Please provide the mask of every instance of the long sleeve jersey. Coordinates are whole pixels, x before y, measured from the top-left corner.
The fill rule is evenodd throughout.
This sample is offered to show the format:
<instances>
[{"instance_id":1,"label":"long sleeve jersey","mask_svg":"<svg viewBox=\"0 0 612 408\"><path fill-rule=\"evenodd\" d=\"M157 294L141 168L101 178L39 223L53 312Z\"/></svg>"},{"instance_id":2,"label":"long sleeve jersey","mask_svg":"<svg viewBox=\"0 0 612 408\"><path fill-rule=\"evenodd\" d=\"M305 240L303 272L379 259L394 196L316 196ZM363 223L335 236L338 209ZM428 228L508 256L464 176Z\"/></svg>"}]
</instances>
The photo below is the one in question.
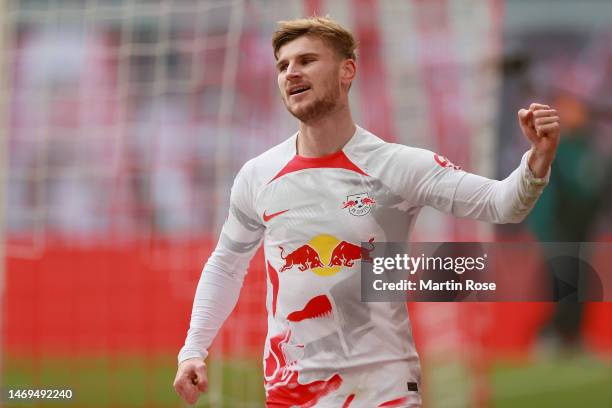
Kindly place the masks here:
<instances>
[{"instance_id":1,"label":"long sleeve jersey","mask_svg":"<svg viewBox=\"0 0 612 408\"><path fill-rule=\"evenodd\" d=\"M430 206L446 213L496 223L520 222L525 218L541 193L544 183L533 177L527 165L528 152L523 156L520 166L505 179L498 181L465 172L445 158L427 150L386 142L358 126L356 132L342 150L324 157L306 158L296 154L297 134L246 163L236 177L231 194L229 213L216 248L205 265L197 288L187 339L179 355L179 361L195 357L206 358L208 349L220 327L236 304L248 264L263 239L267 277L268 333L263 357L267 406L322 406L376 406L391 401L408 401L410 392L417 391L420 381L420 367L405 303L367 303L360 300L360 242L407 242L421 207ZM367 399L368 386L349 384L350 370L382 365L398 366L411 386L402 395L380 395Z\"/></svg>"}]
</instances>

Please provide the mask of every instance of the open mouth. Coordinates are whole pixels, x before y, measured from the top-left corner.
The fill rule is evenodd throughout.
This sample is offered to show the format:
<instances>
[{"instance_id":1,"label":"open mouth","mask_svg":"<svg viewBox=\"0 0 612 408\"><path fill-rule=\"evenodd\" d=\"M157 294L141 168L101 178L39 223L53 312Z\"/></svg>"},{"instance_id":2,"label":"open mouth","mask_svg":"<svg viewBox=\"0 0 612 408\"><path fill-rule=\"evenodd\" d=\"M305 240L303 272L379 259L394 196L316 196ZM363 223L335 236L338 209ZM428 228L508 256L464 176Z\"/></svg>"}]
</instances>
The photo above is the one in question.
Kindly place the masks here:
<instances>
[{"instance_id":1,"label":"open mouth","mask_svg":"<svg viewBox=\"0 0 612 408\"><path fill-rule=\"evenodd\" d=\"M310 89L311 88L307 86L304 86L290 90L289 95L291 96L299 94L304 92Z\"/></svg>"}]
</instances>

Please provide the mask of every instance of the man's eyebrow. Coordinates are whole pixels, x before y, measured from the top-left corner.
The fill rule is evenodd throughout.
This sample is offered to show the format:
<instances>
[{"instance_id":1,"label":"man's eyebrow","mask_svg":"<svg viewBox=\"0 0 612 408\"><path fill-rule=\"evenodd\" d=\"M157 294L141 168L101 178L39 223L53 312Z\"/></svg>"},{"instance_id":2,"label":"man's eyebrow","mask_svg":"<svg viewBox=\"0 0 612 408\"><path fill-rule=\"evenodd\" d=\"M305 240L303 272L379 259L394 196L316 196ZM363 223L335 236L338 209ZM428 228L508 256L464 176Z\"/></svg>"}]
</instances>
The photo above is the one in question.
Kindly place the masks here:
<instances>
[{"instance_id":1,"label":"man's eyebrow","mask_svg":"<svg viewBox=\"0 0 612 408\"><path fill-rule=\"evenodd\" d=\"M319 54L315 52L306 52L308 53L299 54L295 56L296 58L311 57L319 57ZM287 63L286 59L282 59L277 61L276 66L278 68L283 64Z\"/></svg>"}]
</instances>

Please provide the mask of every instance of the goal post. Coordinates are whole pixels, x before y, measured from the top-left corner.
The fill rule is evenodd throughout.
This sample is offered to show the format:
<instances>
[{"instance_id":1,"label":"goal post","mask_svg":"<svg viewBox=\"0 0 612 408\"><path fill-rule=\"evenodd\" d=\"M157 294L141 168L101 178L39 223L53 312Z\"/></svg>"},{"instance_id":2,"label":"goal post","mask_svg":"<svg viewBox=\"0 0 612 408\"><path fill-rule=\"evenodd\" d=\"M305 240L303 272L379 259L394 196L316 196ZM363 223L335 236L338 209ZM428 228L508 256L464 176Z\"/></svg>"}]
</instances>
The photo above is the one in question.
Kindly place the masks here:
<instances>
[{"instance_id":1,"label":"goal post","mask_svg":"<svg viewBox=\"0 0 612 408\"><path fill-rule=\"evenodd\" d=\"M8 51L8 42L7 37L10 30L8 26L10 21L6 16L6 0L0 0L0 339L4 337L4 326L5 300L6 238L5 228L6 220L7 184L9 179L8 150L8 105L7 105L9 89L8 85L9 69L9 65L5 56ZM3 389L4 379L4 361L3 357L4 351L1 343L0 345L0 389Z\"/></svg>"}]
</instances>

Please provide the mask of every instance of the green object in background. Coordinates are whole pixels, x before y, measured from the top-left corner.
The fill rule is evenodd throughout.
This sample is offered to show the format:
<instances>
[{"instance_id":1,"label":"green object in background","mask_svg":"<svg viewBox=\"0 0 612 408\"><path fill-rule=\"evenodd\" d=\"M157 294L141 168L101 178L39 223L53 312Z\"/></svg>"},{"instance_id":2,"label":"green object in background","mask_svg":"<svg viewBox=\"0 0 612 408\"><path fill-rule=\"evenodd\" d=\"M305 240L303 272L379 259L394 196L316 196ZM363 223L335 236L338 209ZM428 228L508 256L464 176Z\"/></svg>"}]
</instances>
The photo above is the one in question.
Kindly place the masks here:
<instances>
[{"instance_id":1,"label":"green object in background","mask_svg":"<svg viewBox=\"0 0 612 408\"><path fill-rule=\"evenodd\" d=\"M30 358L9 358L4 359L3 388L44 386L49 387L68 387L74 391L74 399L69 402L2 403L5 408L58 407L66 408L125 407L185 407L172 388L176 367L175 356L162 356L150 357L117 355L112 358L97 357L87 358L46 358L36 361ZM499 361L493 364L489 383L492 397L491 406L496 408L515 407L530 408L561 407L612 407L612 364L584 355L576 355L568 358L558 358L521 364L508 361ZM201 399L197 407L218 408L252 408L264 406L263 380L260 361L255 359L213 361L209 367L209 378L213 389L215 384L221 384L220 390L211 392ZM215 400L223 401L216 404L207 402Z\"/></svg>"},{"instance_id":2,"label":"green object in background","mask_svg":"<svg viewBox=\"0 0 612 408\"><path fill-rule=\"evenodd\" d=\"M116 356L111 357L73 358L46 358L36 361L30 358L15 358L7 357L4 362L3 388L71 388L75 397L70 401L48 401L12 402L4 401L0 406L8 408L56 407L81 408L111 407L116 408L130 407L165 408L186 406L175 393L172 385L176 371L176 356L147 357L139 356ZM221 389L212 391L200 398L197 407L249 408L262 407L264 399L261 365L260 360L228 360L223 362L212 362L208 369L209 381L215 384L221 384ZM224 403L212 404L208 402L217 398Z\"/></svg>"},{"instance_id":3,"label":"green object in background","mask_svg":"<svg viewBox=\"0 0 612 408\"><path fill-rule=\"evenodd\" d=\"M612 364L606 363L584 354L577 354L561 358L561 357L519 365L511 362L498 362L493 371L492 384L495 408L526 407L553 407L557 408L572 407L584 407L603 408L612 407Z\"/></svg>"}]
</instances>

